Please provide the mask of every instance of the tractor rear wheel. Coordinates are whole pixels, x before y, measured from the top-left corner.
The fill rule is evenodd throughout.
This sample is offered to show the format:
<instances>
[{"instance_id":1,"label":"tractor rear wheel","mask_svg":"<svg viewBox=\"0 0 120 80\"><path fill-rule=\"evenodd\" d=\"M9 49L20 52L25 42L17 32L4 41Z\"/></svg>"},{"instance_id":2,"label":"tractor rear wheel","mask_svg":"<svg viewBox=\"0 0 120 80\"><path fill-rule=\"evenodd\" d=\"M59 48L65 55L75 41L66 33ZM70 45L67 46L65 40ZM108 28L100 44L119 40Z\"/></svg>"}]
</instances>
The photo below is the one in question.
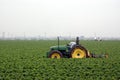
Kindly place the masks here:
<instances>
[{"instance_id":1,"label":"tractor rear wheel","mask_svg":"<svg viewBox=\"0 0 120 80\"><path fill-rule=\"evenodd\" d=\"M52 50L48 56L50 58L57 58L58 59L63 57L62 53L60 51L54 50L53 51Z\"/></svg>"},{"instance_id":2,"label":"tractor rear wheel","mask_svg":"<svg viewBox=\"0 0 120 80\"><path fill-rule=\"evenodd\" d=\"M74 46L71 51L71 55L70 53L71 58L84 58L88 56L87 51L84 47L80 46Z\"/></svg>"}]
</instances>

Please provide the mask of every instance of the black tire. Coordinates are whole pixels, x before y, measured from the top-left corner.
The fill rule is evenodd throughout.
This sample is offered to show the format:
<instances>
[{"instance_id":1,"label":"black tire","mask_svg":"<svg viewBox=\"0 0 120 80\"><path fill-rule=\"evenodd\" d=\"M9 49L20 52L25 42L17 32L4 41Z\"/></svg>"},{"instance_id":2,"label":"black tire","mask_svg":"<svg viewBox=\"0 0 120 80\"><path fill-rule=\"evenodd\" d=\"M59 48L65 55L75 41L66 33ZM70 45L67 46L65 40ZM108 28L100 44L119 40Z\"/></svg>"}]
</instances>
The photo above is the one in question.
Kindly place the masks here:
<instances>
[{"instance_id":1,"label":"black tire","mask_svg":"<svg viewBox=\"0 0 120 80\"><path fill-rule=\"evenodd\" d=\"M88 57L88 52L84 47L79 45L75 45L71 50L70 55L71 58L84 58Z\"/></svg>"},{"instance_id":2,"label":"black tire","mask_svg":"<svg viewBox=\"0 0 120 80\"><path fill-rule=\"evenodd\" d=\"M48 58L58 58L56 59L61 58L63 57L63 56L61 52L57 50L53 50L52 52L51 50L48 56Z\"/></svg>"}]
</instances>

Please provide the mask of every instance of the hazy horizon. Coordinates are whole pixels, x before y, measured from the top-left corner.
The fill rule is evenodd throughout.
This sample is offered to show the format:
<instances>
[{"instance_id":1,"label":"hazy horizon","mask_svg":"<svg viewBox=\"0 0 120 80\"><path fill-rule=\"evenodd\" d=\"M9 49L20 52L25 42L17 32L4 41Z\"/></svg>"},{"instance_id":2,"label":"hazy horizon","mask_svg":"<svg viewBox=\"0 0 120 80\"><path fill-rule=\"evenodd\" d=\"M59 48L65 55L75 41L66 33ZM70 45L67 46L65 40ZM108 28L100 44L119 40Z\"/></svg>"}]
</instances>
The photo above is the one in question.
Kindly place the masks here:
<instances>
[{"instance_id":1,"label":"hazy horizon","mask_svg":"<svg viewBox=\"0 0 120 80\"><path fill-rule=\"evenodd\" d=\"M7 35L21 36L19 35L34 36L53 36L85 36L89 37L93 36L108 37L120 37L120 4L120 0L0 0L0 35L2 35L4 31Z\"/></svg>"}]
</instances>

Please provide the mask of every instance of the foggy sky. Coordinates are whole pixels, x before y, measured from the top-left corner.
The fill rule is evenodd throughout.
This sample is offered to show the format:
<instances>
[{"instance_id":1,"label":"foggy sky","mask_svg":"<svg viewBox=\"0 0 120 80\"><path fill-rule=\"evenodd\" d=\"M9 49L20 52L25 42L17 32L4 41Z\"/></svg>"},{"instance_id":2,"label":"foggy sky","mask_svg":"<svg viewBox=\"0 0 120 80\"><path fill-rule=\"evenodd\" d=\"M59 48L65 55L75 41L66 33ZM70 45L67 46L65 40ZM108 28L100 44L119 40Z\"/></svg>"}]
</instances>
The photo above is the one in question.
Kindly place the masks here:
<instances>
[{"instance_id":1,"label":"foggy sky","mask_svg":"<svg viewBox=\"0 0 120 80\"><path fill-rule=\"evenodd\" d=\"M81 36L95 36L95 35L103 37L120 37L120 0L0 0L0 33L5 32L18 35L23 35L21 34L26 33L26 35L34 35L32 34L39 35L45 34L48 36L70 36L68 35L76 36L80 35Z\"/></svg>"}]
</instances>

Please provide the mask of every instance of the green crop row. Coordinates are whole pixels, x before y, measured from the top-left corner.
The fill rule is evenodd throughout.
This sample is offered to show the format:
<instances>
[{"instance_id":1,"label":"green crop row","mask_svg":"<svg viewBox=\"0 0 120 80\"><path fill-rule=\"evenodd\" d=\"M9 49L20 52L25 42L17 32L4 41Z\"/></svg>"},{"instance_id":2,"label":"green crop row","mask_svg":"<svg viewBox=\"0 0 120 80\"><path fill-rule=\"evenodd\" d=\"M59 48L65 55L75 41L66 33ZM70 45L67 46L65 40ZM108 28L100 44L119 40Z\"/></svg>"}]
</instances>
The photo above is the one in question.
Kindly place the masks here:
<instances>
[{"instance_id":1,"label":"green crop row","mask_svg":"<svg viewBox=\"0 0 120 80\"><path fill-rule=\"evenodd\" d=\"M93 41L80 41L81 44L91 52L98 54L103 53L108 53L109 57L110 58L94 58L74 59L70 58L54 59L46 58L46 52L49 51L49 47L57 44L57 41L50 40L30 41L21 41L18 40L14 41L0 41L0 80L119 80L120 78L120 41L103 41L99 42ZM65 44L70 41L61 41L60 44Z\"/></svg>"}]
</instances>

